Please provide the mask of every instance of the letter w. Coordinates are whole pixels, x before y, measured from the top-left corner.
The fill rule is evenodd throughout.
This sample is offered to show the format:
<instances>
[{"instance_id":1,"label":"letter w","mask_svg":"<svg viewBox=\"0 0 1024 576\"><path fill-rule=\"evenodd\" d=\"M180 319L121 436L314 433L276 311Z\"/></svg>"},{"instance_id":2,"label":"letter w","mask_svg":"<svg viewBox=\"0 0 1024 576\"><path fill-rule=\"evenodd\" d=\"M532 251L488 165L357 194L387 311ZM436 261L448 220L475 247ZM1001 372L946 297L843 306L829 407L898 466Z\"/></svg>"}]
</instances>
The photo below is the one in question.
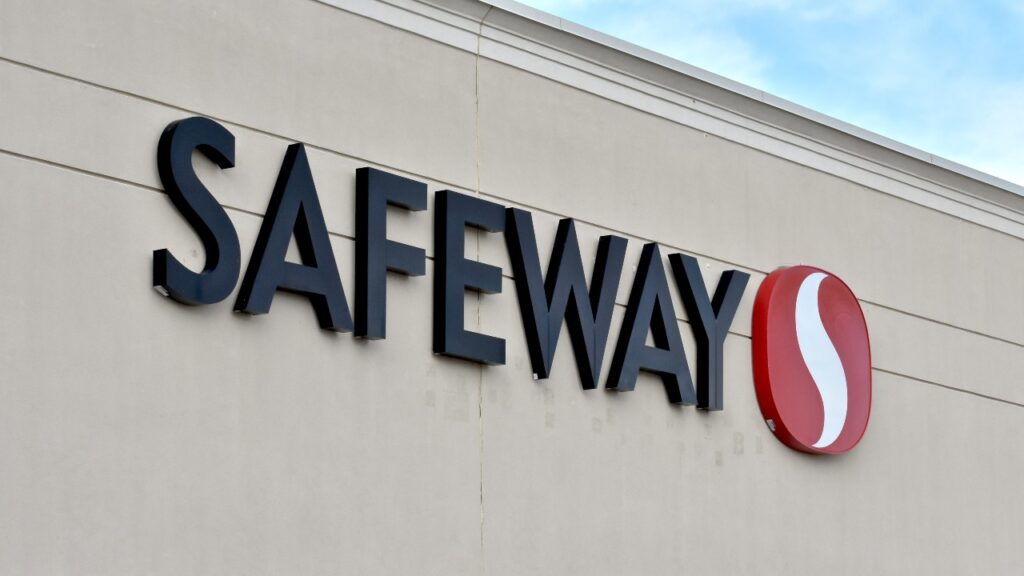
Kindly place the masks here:
<instances>
[{"instance_id":1,"label":"letter w","mask_svg":"<svg viewBox=\"0 0 1024 576\"><path fill-rule=\"evenodd\" d=\"M582 387L589 390L596 387L607 342L616 293L622 269L627 241L622 238L610 235L601 237L589 291L587 284L573 219L562 219L559 224L546 277L542 278L535 234L531 214L524 210L509 207L506 212L506 237L532 368L537 378L547 378L550 374L563 320L567 323Z\"/></svg>"}]
</instances>

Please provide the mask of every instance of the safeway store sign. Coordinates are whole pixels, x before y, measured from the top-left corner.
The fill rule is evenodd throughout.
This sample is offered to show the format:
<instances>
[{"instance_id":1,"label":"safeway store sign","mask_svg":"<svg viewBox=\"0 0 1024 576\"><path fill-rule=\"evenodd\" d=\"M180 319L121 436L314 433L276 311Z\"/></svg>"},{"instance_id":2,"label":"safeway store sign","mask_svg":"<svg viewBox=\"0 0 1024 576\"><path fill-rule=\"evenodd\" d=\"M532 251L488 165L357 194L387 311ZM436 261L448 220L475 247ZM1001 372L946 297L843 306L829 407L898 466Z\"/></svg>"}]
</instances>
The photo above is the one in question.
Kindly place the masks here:
<instances>
[{"instance_id":1,"label":"safeway store sign","mask_svg":"<svg viewBox=\"0 0 1024 576\"><path fill-rule=\"evenodd\" d=\"M278 289L308 297L322 329L352 333L367 340L387 338L387 273L425 276L425 250L387 239L387 206L413 211L427 209L427 184L371 168L357 169L354 318L341 282L314 182L302 143L288 146L251 258L241 276L241 247L233 223L193 170L192 153L197 150L224 170L235 166L234 136L225 127L208 118L194 117L170 123L160 138L157 156L160 177L168 196L202 241L207 256L202 272L189 270L166 249L153 252L153 286L164 295L187 305L209 305L226 299L242 279L234 310L255 315L268 313ZM433 352L489 365L505 364L505 340L465 329L464 293L467 289L490 295L501 291L502 269L464 257L466 227L505 235L532 368L536 378L548 378L563 324L568 331L583 389L596 389L608 343L615 295L622 276L627 240L613 235L601 237L588 286L574 221L568 217L559 223L548 269L542 272L531 213L446 189L434 192ZM819 269L800 266L775 271L764 281L756 297L753 342L757 397L769 428L789 447L812 453L834 454L852 450L864 433L870 412L871 376L867 328L856 297L838 278ZM725 340L750 276L732 269L722 274L713 295L708 293L696 258L678 253L668 254L668 273L657 243L644 244L604 387L616 391L633 391L640 370L660 376L670 402L722 411ZM692 380L670 292L669 274L673 277L696 340L696 383ZM301 262L285 260L291 238L295 238Z\"/></svg>"}]
</instances>

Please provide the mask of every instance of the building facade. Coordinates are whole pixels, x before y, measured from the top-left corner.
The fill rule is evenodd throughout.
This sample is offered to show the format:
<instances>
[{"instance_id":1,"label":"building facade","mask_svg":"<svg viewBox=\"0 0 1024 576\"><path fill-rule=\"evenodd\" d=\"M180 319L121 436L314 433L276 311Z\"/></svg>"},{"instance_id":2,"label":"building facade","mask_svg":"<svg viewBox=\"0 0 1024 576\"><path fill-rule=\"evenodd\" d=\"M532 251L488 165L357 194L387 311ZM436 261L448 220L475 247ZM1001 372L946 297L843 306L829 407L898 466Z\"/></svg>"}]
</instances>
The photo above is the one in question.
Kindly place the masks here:
<instances>
[{"instance_id":1,"label":"building facade","mask_svg":"<svg viewBox=\"0 0 1024 576\"><path fill-rule=\"evenodd\" d=\"M0 574L819 574L1017 574L1024 565L1024 448L1024 192L1021 188L871 134L740 85L505 0L0 1L0 294ZM348 306L356 302L357 169L368 167L426 184L427 210L387 210L387 237L426 251L424 276L387 274L387 338L373 340L321 329L309 297L277 290L268 314L234 313L238 287L222 302L188 307L153 290L154 252L165 248L193 272L209 263L200 235L169 198L158 167L158 142L170 123L193 117L209 118L234 136L234 167L224 169L196 151L193 167L236 229L244 276L290 144L303 143ZM499 291L465 293L464 329L503 339L504 363L488 365L435 353L438 196L444 190L531 213L541 267L546 271L560 219L573 218L588 280L603 235L627 240L597 389L583 390L568 330L562 329L549 377L535 380L505 232L468 229L464 257L500 268ZM873 397L868 429L857 448L838 456L802 455L775 439L755 397L751 336L755 296L767 273L794 264L816 265L841 277L858 297L870 332ZM668 403L661 378L642 371L633 391L610 391L606 384L644 245L657 242L690 370L697 365L697 341L667 256L695 256L710 292L728 269L751 276L724 342L723 410Z\"/></svg>"}]
</instances>

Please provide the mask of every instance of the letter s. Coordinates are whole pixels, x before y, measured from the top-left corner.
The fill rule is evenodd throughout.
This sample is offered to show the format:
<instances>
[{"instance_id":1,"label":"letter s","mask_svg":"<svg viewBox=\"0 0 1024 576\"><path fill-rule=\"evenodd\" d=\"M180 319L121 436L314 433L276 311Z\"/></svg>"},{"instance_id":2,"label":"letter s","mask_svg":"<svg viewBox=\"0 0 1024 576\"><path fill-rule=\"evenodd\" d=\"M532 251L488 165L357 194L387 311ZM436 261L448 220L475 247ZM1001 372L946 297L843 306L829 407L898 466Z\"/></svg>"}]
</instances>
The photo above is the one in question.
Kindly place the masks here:
<instances>
[{"instance_id":1,"label":"letter s","mask_svg":"<svg viewBox=\"0 0 1024 576\"><path fill-rule=\"evenodd\" d=\"M191 305L213 304L224 299L232 292L237 282L240 268L240 247L237 234L225 211L198 178L192 165L192 152L196 148L222 169L234 167L234 136L223 126L207 118L193 117L173 122L166 127L159 141L157 157L160 179L173 204L199 236L206 252L206 261L203 270L197 273L185 267L166 248L153 252L153 285L157 290L179 302Z\"/></svg>"}]
</instances>

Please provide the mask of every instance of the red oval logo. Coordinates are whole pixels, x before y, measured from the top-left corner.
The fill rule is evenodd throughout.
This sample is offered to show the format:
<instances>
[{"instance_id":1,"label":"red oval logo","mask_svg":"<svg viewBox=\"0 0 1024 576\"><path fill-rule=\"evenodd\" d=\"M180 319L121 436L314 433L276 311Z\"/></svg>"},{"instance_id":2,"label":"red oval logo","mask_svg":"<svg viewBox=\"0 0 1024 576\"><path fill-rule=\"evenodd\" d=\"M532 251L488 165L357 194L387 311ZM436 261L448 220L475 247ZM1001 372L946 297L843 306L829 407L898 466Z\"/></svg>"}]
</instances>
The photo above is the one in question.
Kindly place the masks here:
<instances>
[{"instance_id":1,"label":"red oval logo","mask_svg":"<svg viewBox=\"0 0 1024 576\"><path fill-rule=\"evenodd\" d=\"M825 271L809 266L794 266L773 271L760 286L755 300L753 328L753 353L755 388L760 408L768 426L783 443L800 451L819 454L837 454L849 451L859 442L867 427L871 404L871 364L868 331L857 297L839 278Z\"/></svg>"}]
</instances>

